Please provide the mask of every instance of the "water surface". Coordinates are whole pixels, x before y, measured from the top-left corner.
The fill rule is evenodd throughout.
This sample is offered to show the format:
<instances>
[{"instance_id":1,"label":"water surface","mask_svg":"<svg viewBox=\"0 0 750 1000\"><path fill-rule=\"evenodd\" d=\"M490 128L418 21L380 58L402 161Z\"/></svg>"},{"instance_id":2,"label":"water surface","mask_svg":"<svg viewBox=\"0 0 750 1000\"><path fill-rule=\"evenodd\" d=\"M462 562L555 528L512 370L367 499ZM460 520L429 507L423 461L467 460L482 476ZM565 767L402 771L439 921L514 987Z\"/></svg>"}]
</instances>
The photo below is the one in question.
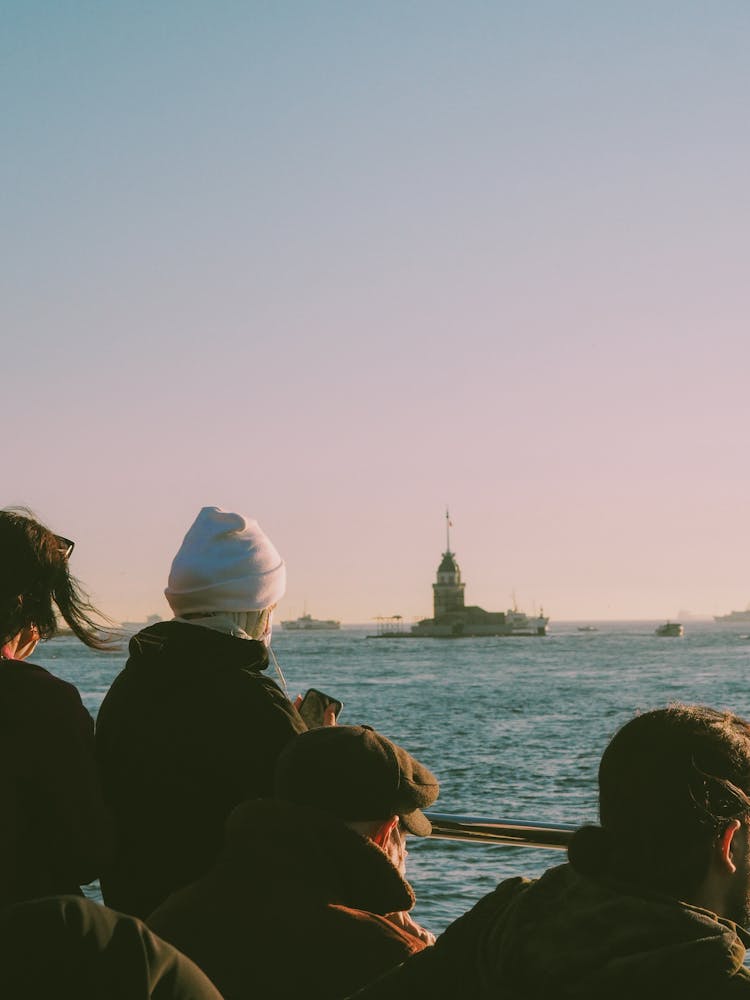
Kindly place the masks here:
<instances>
[{"instance_id":1,"label":"water surface","mask_svg":"<svg viewBox=\"0 0 750 1000\"><path fill-rule=\"evenodd\" d=\"M655 637L656 622L598 623L598 632L579 632L575 624L553 625L547 637L444 640L426 639L367 639L368 628L345 628L338 632L274 633L273 646L292 696L314 685L344 701L342 723L368 723L408 749L435 772L442 783L438 811L541 822L579 823L596 820L596 774L599 758L613 732L636 712L680 700L728 708L750 717L750 694L746 688L750 665L750 628L690 622L682 639ZM518 874L535 875L565 857L559 852L500 846L469 845L409 838L409 875L418 896L416 918L438 933L503 878ZM125 654L95 654L67 636L40 646L33 659L78 686L86 707L95 715L113 677L124 664Z\"/></svg>"}]
</instances>

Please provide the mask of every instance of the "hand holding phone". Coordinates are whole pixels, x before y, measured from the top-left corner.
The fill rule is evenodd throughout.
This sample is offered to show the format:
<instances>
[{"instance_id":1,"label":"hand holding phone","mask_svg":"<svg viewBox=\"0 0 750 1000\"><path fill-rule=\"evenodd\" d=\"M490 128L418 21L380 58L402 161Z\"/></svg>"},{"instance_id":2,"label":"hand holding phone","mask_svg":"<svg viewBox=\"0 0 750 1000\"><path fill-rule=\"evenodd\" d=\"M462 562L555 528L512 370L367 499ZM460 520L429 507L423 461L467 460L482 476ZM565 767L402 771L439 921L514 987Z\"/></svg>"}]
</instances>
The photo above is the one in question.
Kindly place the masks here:
<instances>
[{"instance_id":1,"label":"hand holding phone","mask_svg":"<svg viewBox=\"0 0 750 1000\"><path fill-rule=\"evenodd\" d=\"M343 708L342 702L316 689L308 689L299 707L299 712L309 729L335 724L336 719ZM327 721L326 716L332 717L332 721Z\"/></svg>"}]
</instances>

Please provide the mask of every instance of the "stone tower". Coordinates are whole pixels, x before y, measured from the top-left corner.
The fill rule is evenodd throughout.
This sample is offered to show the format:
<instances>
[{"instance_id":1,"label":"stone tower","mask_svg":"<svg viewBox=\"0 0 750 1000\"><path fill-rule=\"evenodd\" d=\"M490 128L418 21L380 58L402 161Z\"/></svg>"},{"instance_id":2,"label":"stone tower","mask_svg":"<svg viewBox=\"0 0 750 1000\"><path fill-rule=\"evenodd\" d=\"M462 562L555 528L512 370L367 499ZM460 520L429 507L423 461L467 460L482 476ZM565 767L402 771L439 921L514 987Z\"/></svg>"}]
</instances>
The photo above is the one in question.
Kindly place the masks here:
<instances>
[{"instance_id":1,"label":"stone tower","mask_svg":"<svg viewBox=\"0 0 750 1000\"><path fill-rule=\"evenodd\" d=\"M464 610L464 591L465 585L461 580L460 569L450 548L450 541L449 532L451 524L448 511L446 509L446 529L447 545L440 564L438 568L436 581L433 585L434 617L436 619L449 612L460 612Z\"/></svg>"}]
</instances>

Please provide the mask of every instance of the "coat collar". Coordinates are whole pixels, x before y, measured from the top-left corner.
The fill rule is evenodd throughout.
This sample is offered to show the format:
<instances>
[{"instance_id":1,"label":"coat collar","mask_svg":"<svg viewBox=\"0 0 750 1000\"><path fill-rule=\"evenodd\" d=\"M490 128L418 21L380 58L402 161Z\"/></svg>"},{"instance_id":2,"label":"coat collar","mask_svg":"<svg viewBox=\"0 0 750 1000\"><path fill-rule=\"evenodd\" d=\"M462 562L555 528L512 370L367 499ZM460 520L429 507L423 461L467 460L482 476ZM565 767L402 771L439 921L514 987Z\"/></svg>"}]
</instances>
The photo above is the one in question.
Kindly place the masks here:
<instances>
[{"instance_id":1,"label":"coat collar","mask_svg":"<svg viewBox=\"0 0 750 1000\"><path fill-rule=\"evenodd\" d=\"M267 877L278 883L280 871L296 883L296 889L326 902L382 914L412 909L415 902L414 891L381 849L371 841L348 828L341 820L321 811L275 800L252 800L240 804L232 813L227 824L226 850L219 867L241 877L243 872L254 881Z\"/></svg>"}]
</instances>

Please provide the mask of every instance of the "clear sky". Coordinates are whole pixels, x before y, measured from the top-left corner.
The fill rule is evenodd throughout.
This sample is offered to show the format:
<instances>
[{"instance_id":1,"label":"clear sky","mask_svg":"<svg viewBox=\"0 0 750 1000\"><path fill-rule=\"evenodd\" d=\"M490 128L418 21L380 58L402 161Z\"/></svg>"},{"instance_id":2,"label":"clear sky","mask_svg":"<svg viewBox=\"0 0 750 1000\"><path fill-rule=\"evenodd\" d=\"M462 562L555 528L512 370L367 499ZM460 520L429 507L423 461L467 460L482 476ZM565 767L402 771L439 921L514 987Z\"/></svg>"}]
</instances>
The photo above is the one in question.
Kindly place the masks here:
<instances>
[{"instance_id":1,"label":"clear sky","mask_svg":"<svg viewBox=\"0 0 750 1000\"><path fill-rule=\"evenodd\" d=\"M167 612L162 593L171 559L200 506L213 504L257 517L288 562L289 586L280 612L364 621L380 614L428 615L448 504L468 602L502 611L512 600L560 619L659 617L728 611L750 602L748 527L750 132L748 125L750 6L743 0L612 0L300 2L45 2L6 0L0 11L2 251L0 317L3 333L3 503L25 503L55 529L78 540L72 568L116 620Z\"/></svg>"}]
</instances>

